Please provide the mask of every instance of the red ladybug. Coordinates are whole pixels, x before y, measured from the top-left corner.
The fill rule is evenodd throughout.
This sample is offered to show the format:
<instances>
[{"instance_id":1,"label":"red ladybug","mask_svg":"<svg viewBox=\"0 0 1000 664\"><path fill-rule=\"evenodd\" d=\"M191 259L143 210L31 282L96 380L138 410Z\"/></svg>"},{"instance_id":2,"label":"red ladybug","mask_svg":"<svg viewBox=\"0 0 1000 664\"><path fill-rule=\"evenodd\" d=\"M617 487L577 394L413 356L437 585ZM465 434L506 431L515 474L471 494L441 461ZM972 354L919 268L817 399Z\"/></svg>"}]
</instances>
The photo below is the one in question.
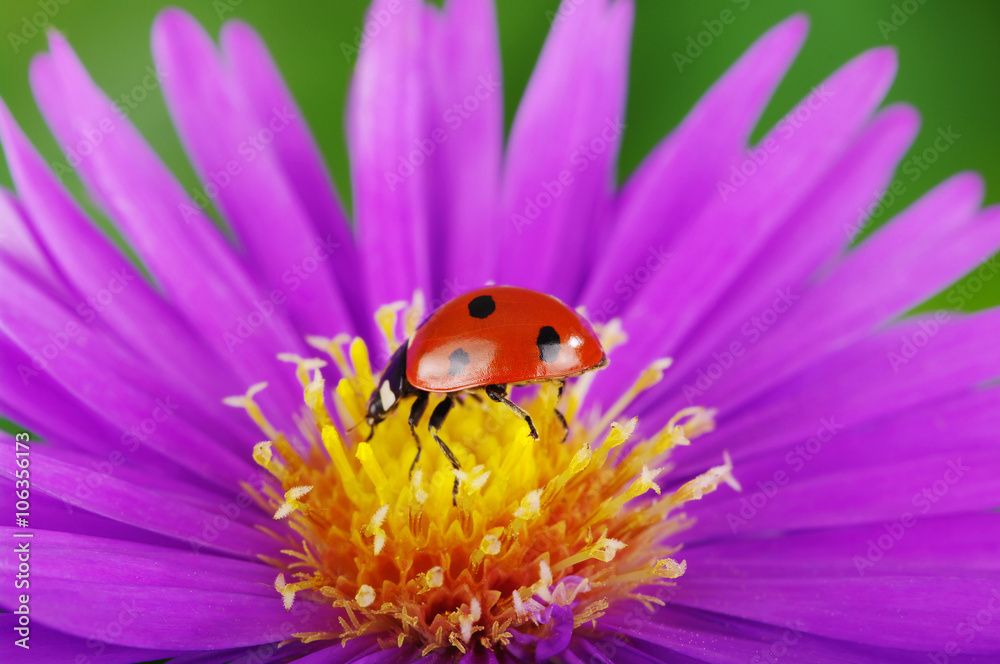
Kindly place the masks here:
<instances>
[{"instance_id":1,"label":"red ladybug","mask_svg":"<svg viewBox=\"0 0 1000 664\"><path fill-rule=\"evenodd\" d=\"M538 435L530 416L507 398L507 387L555 380L560 382L560 395L567 378L603 367L608 362L602 346L588 323L558 299L532 290L507 286L489 286L462 295L448 302L432 313L418 328L412 338L404 342L391 357L368 402L367 422L373 430L405 397L414 396L408 421L418 449L410 472L420 458L421 444L415 430L427 406L430 392L449 395L437 405L430 417L429 430L455 469L460 469L458 461L438 433L458 393L482 390L493 401L504 404L525 421L533 438L538 439ZM556 409L557 416L566 427L565 417Z\"/></svg>"}]
</instances>

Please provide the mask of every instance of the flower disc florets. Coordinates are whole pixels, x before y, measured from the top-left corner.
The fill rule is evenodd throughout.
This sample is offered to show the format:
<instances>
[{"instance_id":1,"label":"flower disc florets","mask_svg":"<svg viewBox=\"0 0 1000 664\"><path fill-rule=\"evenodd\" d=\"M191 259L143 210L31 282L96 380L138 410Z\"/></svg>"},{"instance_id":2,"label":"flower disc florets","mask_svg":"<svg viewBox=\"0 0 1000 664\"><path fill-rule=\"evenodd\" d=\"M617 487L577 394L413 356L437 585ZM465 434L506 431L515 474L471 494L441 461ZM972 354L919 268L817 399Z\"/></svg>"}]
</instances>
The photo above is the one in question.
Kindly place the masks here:
<instances>
[{"instance_id":1,"label":"flower disc florets","mask_svg":"<svg viewBox=\"0 0 1000 664\"><path fill-rule=\"evenodd\" d=\"M440 433L460 460L462 470L456 473L423 427L425 451L411 476L410 469L416 449L407 421L407 407L397 408L366 441L365 406L374 384L366 345L359 339L310 339L333 358L342 375L328 410L322 360L282 356L296 365L310 415L303 423L301 439L292 440L270 428L253 402L254 389L228 402L246 408L271 439L256 446L253 458L274 477L274 483L255 493L258 502L294 531L278 536L286 546L281 559L266 559L280 569L274 587L288 609L297 601L325 603L342 609L342 617L326 631L297 634L304 642L378 634L387 648L411 642L425 652L448 647L463 652L478 646L548 656L564 649L575 629L592 629L610 603L629 599L659 602L639 589L656 584L670 584L686 570L686 563L673 557L680 548L663 542L690 524L678 507L715 489L723 481L737 488L729 460L667 494L659 486L669 450L712 428L711 413L699 408L685 409L656 434L638 442L631 440L637 421L614 422L634 395L658 381L667 363L655 363L609 412L581 414L580 407L589 384L588 376L576 381L560 403L569 426L568 438L556 415L557 389L545 384L521 405L532 414L541 439L532 440L523 421L498 404L468 398L453 410ZM392 346L398 306L382 309L378 319ZM456 506L451 503L455 476L460 480ZM409 330L420 317L412 309L407 318Z\"/></svg>"}]
</instances>

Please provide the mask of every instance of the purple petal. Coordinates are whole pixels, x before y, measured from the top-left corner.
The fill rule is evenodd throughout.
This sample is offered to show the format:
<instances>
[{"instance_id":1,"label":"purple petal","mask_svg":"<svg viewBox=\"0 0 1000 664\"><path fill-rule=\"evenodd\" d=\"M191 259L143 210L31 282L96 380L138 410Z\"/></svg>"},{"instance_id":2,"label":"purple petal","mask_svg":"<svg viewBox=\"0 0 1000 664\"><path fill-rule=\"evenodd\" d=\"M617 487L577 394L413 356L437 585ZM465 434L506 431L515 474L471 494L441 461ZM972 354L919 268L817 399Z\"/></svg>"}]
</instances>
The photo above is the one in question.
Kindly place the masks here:
<instances>
[{"instance_id":1,"label":"purple petal","mask_svg":"<svg viewBox=\"0 0 1000 664\"><path fill-rule=\"evenodd\" d=\"M40 491L32 494L31 501L31 524L40 529L91 536L96 533L105 538L128 541L176 549L191 548L188 544L147 530L143 530L78 508L63 497L56 498ZM0 487L9 487L10 495L14 495L15 485L8 477L0 477ZM86 496L88 491L79 485L74 491ZM152 481L156 476L150 473L145 476ZM38 444L32 453L38 453Z\"/></svg>"},{"instance_id":2,"label":"purple petal","mask_svg":"<svg viewBox=\"0 0 1000 664\"><path fill-rule=\"evenodd\" d=\"M122 646L192 650L238 647L283 640L295 633L325 629L337 624L335 614L328 608L301 602L287 612L273 586L276 570L265 565L112 540L39 531L31 541L32 580L32 617L44 624L57 626L76 636L101 639ZM14 586L6 583L0 591L0 602L9 610L14 604ZM13 570L12 549L3 552L3 568ZM0 528L0 533L10 541L14 529Z\"/></svg>"},{"instance_id":3,"label":"purple petal","mask_svg":"<svg viewBox=\"0 0 1000 664\"><path fill-rule=\"evenodd\" d=\"M171 115L205 189L232 225L247 254L242 258L247 271L257 275L258 282L268 290L274 289L287 295L287 311L301 333L318 334L336 330L351 332L350 316L327 262L337 262L340 245L330 232L329 237L319 237L283 170L272 144L291 126L303 124L302 117L289 107L274 107L268 118L258 119L236 87L207 33L190 15L175 9L160 13L153 28L153 52L157 68L170 73L162 83Z\"/></svg>"},{"instance_id":4,"label":"purple petal","mask_svg":"<svg viewBox=\"0 0 1000 664\"><path fill-rule=\"evenodd\" d=\"M197 209L139 134L95 85L65 40L56 32L49 33L51 54L38 56L32 61L31 84L40 108L63 146L90 146L76 167L92 195L122 230L168 299L221 356L227 359L246 385L266 379L273 385L294 384L287 372L273 362L276 353L302 349L303 342L268 299L269 294L251 280L205 214L190 212ZM275 402L275 412L287 413L297 408L296 387L286 391L273 389L262 395L264 403ZM249 327L247 317L258 314L261 301L273 308L259 326ZM191 265L198 265L200 279L191 279Z\"/></svg>"},{"instance_id":5,"label":"purple petal","mask_svg":"<svg viewBox=\"0 0 1000 664\"><path fill-rule=\"evenodd\" d=\"M395 664L398 662L413 662L418 661L418 654L409 648L389 648L361 656L355 659L350 660L351 664Z\"/></svg>"},{"instance_id":6,"label":"purple petal","mask_svg":"<svg viewBox=\"0 0 1000 664\"><path fill-rule=\"evenodd\" d=\"M469 651L459 660L458 664L499 664L499 660L493 650L481 649L476 648Z\"/></svg>"},{"instance_id":7,"label":"purple petal","mask_svg":"<svg viewBox=\"0 0 1000 664\"><path fill-rule=\"evenodd\" d=\"M65 285L39 239L33 234L27 221L27 212L14 194L0 187L0 242L0 260L15 265L23 271L27 272L54 291L65 292ZM0 108L4 104L0 99Z\"/></svg>"},{"instance_id":8,"label":"purple petal","mask_svg":"<svg viewBox=\"0 0 1000 664\"><path fill-rule=\"evenodd\" d=\"M734 579L688 581L676 602L767 622L783 622L794 615L800 618L808 630L825 636L890 648L938 650L971 628L968 622L970 615L1000 601L990 594L983 579L957 579L946 577L920 577L914 578L874 577L870 579L740 579L738 587L741 592L733 593ZM995 654L1000 648L1000 635L983 630L968 647L970 653ZM994 588L1000 580L993 579Z\"/></svg>"},{"instance_id":9,"label":"purple petal","mask_svg":"<svg viewBox=\"0 0 1000 664\"><path fill-rule=\"evenodd\" d=\"M966 316L943 312L900 323L880 334L827 357L792 380L739 408L719 415L717 431L678 454L678 471L696 472L715 462L723 449L733 450L734 458L786 447L830 429L839 431L918 406L971 391L972 386L1000 375L1000 351L990 334L1000 322L1000 309ZM675 410L667 404L639 415L648 427L666 421ZM906 348L913 347L913 338L923 345L912 356Z\"/></svg>"},{"instance_id":10,"label":"purple petal","mask_svg":"<svg viewBox=\"0 0 1000 664\"><path fill-rule=\"evenodd\" d=\"M545 638L539 640L535 648L535 658L543 660L556 656L567 648L573 636L573 613L569 607L559 606L552 606L551 621L548 621L550 632Z\"/></svg>"},{"instance_id":11,"label":"purple petal","mask_svg":"<svg viewBox=\"0 0 1000 664\"><path fill-rule=\"evenodd\" d=\"M355 317L365 316L361 323L367 324L368 307L363 300L364 292L356 285L359 261L348 221L322 157L306 122L294 121L276 135L272 146L285 174L285 180L294 191L315 227L318 236L338 245L336 260L330 263L338 283L355 285L341 293ZM269 122L276 109L288 108L296 118L302 115L265 45L256 31L239 20L224 24L220 37L222 50L231 69L232 77L259 123Z\"/></svg>"},{"instance_id":12,"label":"purple petal","mask_svg":"<svg viewBox=\"0 0 1000 664\"><path fill-rule=\"evenodd\" d=\"M659 144L625 185L617 205L614 228L595 265L582 299L591 313L603 311L606 299L616 308L604 315L617 314L619 294L613 289L616 282L645 262L650 248L670 244L716 194L716 183L722 178L734 159L744 151L752 130L769 99L801 47L808 29L808 20L800 14L773 28L756 42L704 96L676 130Z\"/></svg>"},{"instance_id":13,"label":"purple petal","mask_svg":"<svg viewBox=\"0 0 1000 664\"><path fill-rule=\"evenodd\" d=\"M598 250L592 234L602 237L614 187L616 160L624 129L624 112L633 3L600 1L576 5L571 15L554 23L512 125L505 158L503 194L500 208L501 248L498 276L501 283L533 287L570 301L575 298L593 253Z\"/></svg>"},{"instance_id":14,"label":"purple petal","mask_svg":"<svg viewBox=\"0 0 1000 664\"><path fill-rule=\"evenodd\" d=\"M32 484L35 489L82 509L134 526L172 537L187 543L195 550L216 550L251 559L260 554L276 555L280 547L277 541L260 530L261 526L273 527L273 522L254 505L248 492L235 492L229 497L208 496L180 485L177 493L161 488L147 488L142 484L145 473L135 473L117 463L103 459L89 467L74 465L39 453L32 457ZM17 469L12 451L5 460L0 460L0 471L13 478ZM124 453L119 453L115 461L124 460Z\"/></svg>"},{"instance_id":15,"label":"purple petal","mask_svg":"<svg viewBox=\"0 0 1000 664\"><path fill-rule=\"evenodd\" d=\"M316 645L306 645L299 641L294 641L290 644L270 643L255 644L246 648L214 650L202 652L188 652L170 660L170 664L251 664L263 664L297 662L307 662L310 655L300 658L301 653L308 653L316 649Z\"/></svg>"},{"instance_id":16,"label":"purple petal","mask_svg":"<svg viewBox=\"0 0 1000 664\"><path fill-rule=\"evenodd\" d=\"M419 142L430 139L427 135L428 90L424 76L427 41L432 9L419 2L398 4L388 0L375 0L369 9L368 16L390 16L378 36L361 49L351 85L348 104L347 132L352 174L354 214L373 306L412 298L415 287L430 293L430 255L426 198L429 174L421 167L423 156ZM420 160L417 167L402 167L415 153Z\"/></svg>"},{"instance_id":17,"label":"purple petal","mask_svg":"<svg viewBox=\"0 0 1000 664\"><path fill-rule=\"evenodd\" d=\"M493 271L498 252L496 226L492 221L498 194L503 136L503 96L499 46L494 3L490 0L450 0L434 25L434 39L429 45L428 75L431 92L429 134L438 145L425 166L432 175L428 193L432 213L429 222L433 259L430 266L432 277L431 304L436 305L472 287L478 287L494 276Z\"/></svg>"},{"instance_id":18,"label":"purple petal","mask_svg":"<svg viewBox=\"0 0 1000 664\"><path fill-rule=\"evenodd\" d=\"M137 365L171 382L176 389L213 403L243 389L240 384L149 286L138 271L90 222L55 177L16 124L4 105L0 101L0 134L8 165L28 214L23 220L35 231L62 275L69 290L67 297L86 326L94 324L119 338L119 342L132 348L140 358ZM231 431L248 433L249 427L240 419ZM223 421L236 419L229 413L224 413Z\"/></svg>"},{"instance_id":19,"label":"purple petal","mask_svg":"<svg viewBox=\"0 0 1000 664\"><path fill-rule=\"evenodd\" d=\"M219 431L212 426L210 416L203 412L204 404L196 397L171 389L151 372L142 374L142 386L134 383L135 359L102 334L81 324L76 316L33 283L0 264L0 280L12 287L7 297L0 301L0 330L24 352L52 345L58 355L47 364L46 370L81 402L104 417L120 431L122 442L134 448L144 444L192 472L224 487L233 486L250 474L249 458L224 449L223 445L236 443L213 437ZM244 454L248 452L248 445L243 444Z\"/></svg>"},{"instance_id":20,"label":"purple petal","mask_svg":"<svg viewBox=\"0 0 1000 664\"><path fill-rule=\"evenodd\" d=\"M648 358L671 353L686 336L696 330L698 321L718 305L718 298L750 267L776 231L795 221L788 216L802 204L829 173L858 136L890 86L896 71L896 54L888 49L875 49L848 63L821 85L781 121L754 151L768 158L745 156L740 165L762 163L743 183L734 176L727 179L718 197L699 219L680 234L674 247L678 258L661 267L633 299L622 321L631 339L615 356L615 362L636 372ZM620 393L634 377L620 371L600 373L595 383L596 397L612 402L606 395Z\"/></svg>"},{"instance_id":21,"label":"purple petal","mask_svg":"<svg viewBox=\"0 0 1000 664\"><path fill-rule=\"evenodd\" d=\"M342 646L339 642L325 642L325 647L294 661L301 664L338 664L357 661L358 659L384 651L378 643L376 636L365 636L352 639Z\"/></svg>"},{"instance_id":22,"label":"purple petal","mask_svg":"<svg viewBox=\"0 0 1000 664\"><path fill-rule=\"evenodd\" d=\"M911 651L889 650L820 637L804 633L801 625L791 618L785 625L766 625L690 609L667 606L653 614L640 608L630 613L615 611L601 620L602 626L626 637L640 649L646 649L645 644L654 644L695 658L699 661L729 664L752 662L800 662L808 664L883 664L887 662L922 662L926 656Z\"/></svg>"},{"instance_id":23,"label":"purple petal","mask_svg":"<svg viewBox=\"0 0 1000 664\"><path fill-rule=\"evenodd\" d=\"M939 516L912 504L884 522L779 535L727 538L685 546L684 555L689 561L689 570L700 565L703 569L694 576L725 576L740 570L748 576L782 578L788 576L846 577L851 578L877 576L938 576L945 572L952 576L989 579L1000 574L1000 513L982 513ZM956 473L950 489L958 490L967 477ZM934 499L946 502L952 497L950 490ZM942 465L942 477L949 466ZM879 546L872 550L872 541Z\"/></svg>"},{"instance_id":24,"label":"purple petal","mask_svg":"<svg viewBox=\"0 0 1000 664\"><path fill-rule=\"evenodd\" d=\"M121 435L105 419L75 398L62 384L44 369L48 362L40 352L55 351L43 345L31 356L4 334L0 334L0 412L47 440L60 439L99 454L107 448L107 443ZM59 403L59 417L52 417L51 403Z\"/></svg>"},{"instance_id":25,"label":"purple petal","mask_svg":"<svg viewBox=\"0 0 1000 664\"><path fill-rule=\"evenodd\" d=\"M1000 607L1000 574L994 561L989 569L969 570L965 564L974 559L997 558L998 519L988 522L940 520L926 523L925 535L920 535L920 522L909 531L897 523L899 538L895 538L882 526L809 535L780 537L781 543L762 541L746 542L745 551L767 548L771 552L756 575L754 566L729 555L721 555L718 564L691 565L671 599L674 603L779 625L801 620L801 631L882 647L937 651L969 629L978 611ZM984 629L961 648L966 653L1000 653L1000 631ZM858 569L872 538L881 537L889 538L868 572L859 577ZM895 575L890 564L880 572L881 563L895 558L914 571ZM989 539L967 529L972 525L988 528ZM819 553L825 546L842 554L829 556ZM803 552L795 545L803 540ZM696 559L692 549L690 563Z\"/></svg>"},{"instance_id":26,"label":"purple petal","mask_svg":"<svg viewBox=\"0 0 1000 664\"><path fill-rule=\"evenodd\" d=\"M825 280L797 302L772 331L755 346L753 354L719 384L713 396L720 403L730 403L735 399L745 399L781 381L825 354L863 337L876 327L905 312L952 283L994 252L1000 244L1000 209L988 210L977 217L983 184L977 176L956 176L936 189L845 257Z\"/></svg>"},{"instance_id":27,"label":"purple petal","mask_svg":"<svg viewBox=\"0 0 1000 664\"><path fill-rule=\"evenodd\" d=\"M747 340L740 328L754 316L772 306L777 292L801 293L807 288L806 281L817 268L831 260L842 251L847 239L843 229L853 229L859 222L858 209L869 206L875 193L887 188L897 166L916 135L919 123L916 113L908 106L895 106L881 112L827 178L792 217L794 223L765 247L754 266L735 282L724 297L726 304L713 310L699 326L698 333L688 338L676 353L675 362L658 392L664 392L674 386L695 380L693 373L714 361L713 352L726 353L734 340Z\"/></svg>"},{"instance_id":28,"label":"purple petal","mask_svg":"<svg viewBox=\"0 0 1000 664\"><path fill-rule=\"evenodd\" d=\"M686 542L723 535L783 529L828 527L899 520L900 514L957 514L996 506L996 477L1000 470L1000 452L996 446L996 432L1000 430L1000 389L993 389L940 403L928 404L862 427L847 430L825 439L799 440L761 456L737 461L735 472L744 488L743 494L728 492L710 501L693 504L688 511L698 522L685 536Z\"/></svg>"},{"instance_id":29,"label":"purple petal","mask_svg":"<svg viewBox=\"0 0 1000 664\"><path fill-rule=\"evenodd\" d=\"M22 637L16 632L19 616L12 613L1 613L0 618L0 631L7 637L0 641L0 660L7 662L30 661L37 664L60 664L82 662L89 664L133 664L137 662L146 662L171 657L178 651L172 650L154 650L130 648L112 645L93 638L80 638L65 634L33 622L29 626L28 637L25 643L29 648L25 649L15 644Z\"/></svg>"},{"instance_id":30,"label":"purple petal","mask_svg":"<svg viewBox=\"0 0 1000 664\"><path fill-rule=\"evenodd\" d=\"M582 638L574 640L570 650L579 660L587 664L662 664L666 662L673 664L694 664L702 660L690 658L670 650L647 644L645 649L652 652L646 652L632 644L643 645L634 641L630 644L623 639L600 638L605 635L597 635L590 639Z\"/></svg>"}]
</instances>

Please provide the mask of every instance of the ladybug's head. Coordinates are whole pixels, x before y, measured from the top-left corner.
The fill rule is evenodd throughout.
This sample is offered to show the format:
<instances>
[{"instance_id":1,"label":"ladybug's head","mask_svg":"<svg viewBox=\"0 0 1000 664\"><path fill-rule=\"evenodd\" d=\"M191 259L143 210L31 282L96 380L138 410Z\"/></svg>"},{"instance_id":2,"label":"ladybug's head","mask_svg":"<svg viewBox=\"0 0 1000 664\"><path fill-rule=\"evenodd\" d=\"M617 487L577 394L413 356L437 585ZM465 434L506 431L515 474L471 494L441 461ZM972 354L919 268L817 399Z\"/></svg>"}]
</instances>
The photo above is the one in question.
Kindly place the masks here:
<instances>
[{"instance_id":1,"label":"ladybug's head","mask_svg":"<svg viewBox=\"0 0 1000 664\"><path fill-rule=\"evenodd\" d=\"M373 427L383 420L396 406L400 399L408 395L411 390L406 377L406 357L408 342L404 342L393 354L377 383L368 401L366 421L369 426Z\"/></svg>"}]
</instances>

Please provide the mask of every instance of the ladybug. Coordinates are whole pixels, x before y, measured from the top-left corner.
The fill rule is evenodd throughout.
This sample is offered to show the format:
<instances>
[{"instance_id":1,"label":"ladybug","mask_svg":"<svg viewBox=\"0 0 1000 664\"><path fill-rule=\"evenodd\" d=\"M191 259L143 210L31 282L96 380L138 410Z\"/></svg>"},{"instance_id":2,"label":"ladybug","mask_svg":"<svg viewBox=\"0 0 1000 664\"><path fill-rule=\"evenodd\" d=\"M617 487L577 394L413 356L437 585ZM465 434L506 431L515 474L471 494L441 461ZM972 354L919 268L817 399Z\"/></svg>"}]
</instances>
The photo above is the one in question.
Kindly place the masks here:
<instances>
[{"instance_id":1,"label":"ladybug","mask_svg":"<svg viewBox=\"0 0 1000 664\"><path fill-rule=\"evenodd\" d=\"M421 454L421 444L415 428L424 414L431 392L447 395L431 413L428 429L454 468L460 470L458 461L438 433L454 403L464 393L482 392L493 401L504 404L527 424L531 436L537 440L538 435L530 415L508 398L508 387L558 380L560 396L567 378L606 366L607 357L593 330L585 320L555 297L523 288L507 286L488 286L454 298L430 314L417 329L392 355L368 402L366 419L373 435L375 426L397 407L404 398L416 396L410 408L408 423L417 445L417 453L410 470L411 474ZM566 430L567 424L557 408L556 414ZM457 497L458 480L456 476L452 502Z\"/></svg>"}]
</instances>

